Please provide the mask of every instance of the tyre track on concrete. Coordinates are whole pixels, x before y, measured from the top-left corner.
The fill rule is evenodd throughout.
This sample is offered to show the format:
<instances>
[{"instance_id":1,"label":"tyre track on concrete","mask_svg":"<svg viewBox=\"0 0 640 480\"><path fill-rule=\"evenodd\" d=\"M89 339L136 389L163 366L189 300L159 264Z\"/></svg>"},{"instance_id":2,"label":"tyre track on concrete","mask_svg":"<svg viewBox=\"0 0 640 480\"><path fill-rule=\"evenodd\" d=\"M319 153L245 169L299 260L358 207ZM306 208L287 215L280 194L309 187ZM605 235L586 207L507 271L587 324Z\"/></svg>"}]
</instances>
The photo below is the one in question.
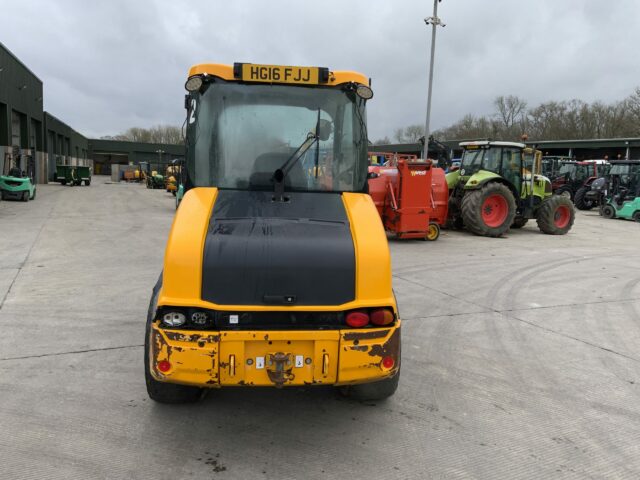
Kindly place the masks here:
<instances>
[{"instance_id":1,"label":"tyre track on concrete","mask_svg":"<svg viewBox=\"0 0 640 480\"><path fill-rule=\"evenodd\" d=\"M536 364L527 369L548 392L547 399L550 403L549 407L554 415L561 417L560 412L573 408L578 404L582 404L587 415L588 405L581 396L566 390L566 382L559 375L560 371L558 365L551 365L548 360L548 352L539 352L537 345L529 342L521 329L517 329L512 321L508 321L508 327L512 332L516 341L526 355L533 353L532 358ZM581 437L582 442L588 445L591 451L601 453L605 460L613 451L617 459L627 456L611 436L610 429L598 422L581 417L570 422L569 427L573 432L574 439L568 438L573 443L577 442L576 437ZM539 269L532 269L528 277L521 277L506 291L506 306L512 310L515 306L519 293L527 288L531 281L542 274L574 261L560 261ZM549 333L570 339L635 362L640 362L639 359L592 342L545 327L519 317L510 313L503 314L506 319L513 319ZM574 324L584 319L585 306L579 303L578 307L570 310L570 323ZM561 432L554 439L566 439L566 426L562 425ZM576 463L576 468L583 464L582 460L570 458L571 463ZM631 281L626 284L632 289L636 282ZM594 393L594 388L598 389L597 385L586 393ZM592 256L583 260L593 260ZM584 456L578 452L577 457ZM596 258L607 258L601 255Z\"/></svg>"}]
</instances>

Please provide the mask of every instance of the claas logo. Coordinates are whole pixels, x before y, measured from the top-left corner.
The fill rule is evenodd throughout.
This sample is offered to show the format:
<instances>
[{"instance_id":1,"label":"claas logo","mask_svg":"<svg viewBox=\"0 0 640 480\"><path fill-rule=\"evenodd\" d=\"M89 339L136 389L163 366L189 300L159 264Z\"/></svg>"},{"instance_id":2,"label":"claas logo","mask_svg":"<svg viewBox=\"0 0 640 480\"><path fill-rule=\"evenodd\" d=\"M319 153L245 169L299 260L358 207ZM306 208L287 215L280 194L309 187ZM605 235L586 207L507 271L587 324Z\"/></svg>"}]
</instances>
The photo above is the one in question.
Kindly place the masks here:
<instances>
[{"instance_id":1,"label":"claas logo","mask_svg":"<svg viewBox=\"0 0 640 480\"><path fill-rule=\"evenodd\" d=\"M411 170L411 176L426 176L426 170Z\"/></svg>"}]
</instances>

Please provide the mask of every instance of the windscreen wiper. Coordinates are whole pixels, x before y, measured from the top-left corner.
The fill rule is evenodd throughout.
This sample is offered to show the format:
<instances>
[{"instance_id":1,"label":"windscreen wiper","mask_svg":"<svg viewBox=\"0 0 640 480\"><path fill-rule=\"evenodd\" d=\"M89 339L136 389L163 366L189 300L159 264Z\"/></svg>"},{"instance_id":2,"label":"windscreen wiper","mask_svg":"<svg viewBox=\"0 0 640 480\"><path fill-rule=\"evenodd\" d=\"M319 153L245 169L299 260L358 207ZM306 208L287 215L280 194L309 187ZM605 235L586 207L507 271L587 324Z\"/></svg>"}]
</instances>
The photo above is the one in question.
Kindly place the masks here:
<instances>
[{"instance_id":1,"label":"windscreen wiper","mask_svg":"<svg viewBox=\"0 0 640 480\"><path fill-rule=\"evenodd\" d=\"M272 177L274 182L275 201L284 201L284 184L286 176L291 169L300 158L312 147L314 143L319 141L320 119L320 109L318 109L317 123L316 124L315 132L309 132L306 139L304 141L284 163L284 164L275 171Z\"/></svg>"}]
</instances>

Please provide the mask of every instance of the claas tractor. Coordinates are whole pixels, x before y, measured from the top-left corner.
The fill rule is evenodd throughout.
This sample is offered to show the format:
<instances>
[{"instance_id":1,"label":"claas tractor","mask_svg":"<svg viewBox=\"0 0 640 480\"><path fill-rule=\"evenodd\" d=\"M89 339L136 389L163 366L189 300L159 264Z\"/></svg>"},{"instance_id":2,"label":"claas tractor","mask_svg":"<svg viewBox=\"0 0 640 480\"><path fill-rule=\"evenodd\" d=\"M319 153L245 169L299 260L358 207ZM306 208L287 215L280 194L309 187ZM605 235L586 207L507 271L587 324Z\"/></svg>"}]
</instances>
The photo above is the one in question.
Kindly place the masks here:
<instances>
[{"instance_id":1,"label":"claas tractor","mask_svg":"<svg viewBox=\"0 0 640 480\"><path fill-rule=\"evenodd\" d=\"M413 159L393 160L394 166L380 166L373 164L369 167L369 192L375 204L386 230L400 239L419 239L432 241L437 240L440 234L440 227L444 225L447 219L448 193L444 170L433 166L432 161Z\"/></svg>"},{"instance_id":2,"label":"claas tractor","mask_svg":"<svg viewBox=\"0 0 640 480\"><path fill-rule=\"evenodd\" d=\"M206 389L234 387L286 387L330 384L354 399L381 400L396 392L400 371L400 339L401 323L391 284L391 260L386 235L375 206L367 191L367 134L365 105L373 95L367 76L349 71L333 71L326 68L238 63L233 65L201 64L191 67L186 83L186 157L182 170L184 195L175 215L166 247L162 273L152 293L146 327L144 365L148 395L155 401L169 403L196 401Z\"/></svg>"},{"instance_id":3,"label":"claas tractor","mask_svg":"<svg viewBox=\"0 0 640 480\"><path fill-rule=\"evenodd\" d=\"M531 219L536 219L539 229L546 234L562 235L567 233L572 227L575 216L573 205L569 198L552 194L550 179L540 175L541 153L532 149L521 143L493 141L460 142L463 152L460 168L447 174L446 178L450 193L449 202L449 224L459 228L463 227L477 235L492 237L499 237L512 228L521 228Z\"/></svg>"},{"instance_id":4,"label":"claas tractor","mask_svg":"<svg viewBox=\"0 0 640 480\"><path fill-rule=\"evenodd\" d=\"M600 214L606 218L617 218L630 219L640 223L640 160L620 160L613 161L608 175L594 181L589 194L600 202Z\"/></svg>"}]
</instances>

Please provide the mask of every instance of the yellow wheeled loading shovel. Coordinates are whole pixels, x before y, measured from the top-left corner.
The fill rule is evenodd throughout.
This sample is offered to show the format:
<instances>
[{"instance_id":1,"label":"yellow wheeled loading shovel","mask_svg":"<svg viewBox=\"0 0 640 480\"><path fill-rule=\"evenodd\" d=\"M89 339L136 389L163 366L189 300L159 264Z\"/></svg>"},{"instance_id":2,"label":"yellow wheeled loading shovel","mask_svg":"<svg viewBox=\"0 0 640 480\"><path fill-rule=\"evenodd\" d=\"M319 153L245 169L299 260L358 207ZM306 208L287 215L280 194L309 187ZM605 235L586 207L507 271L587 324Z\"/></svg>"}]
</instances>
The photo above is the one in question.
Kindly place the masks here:
<instances>
[{"instance_id":1,"label":"yellow wheeled loading shovel","mask_svg":"<svg viewBox=\"0 0 640 480\"><path fill-rule=\"evenodd\" d=\"M239 386L274 386L334 385L346 394L359 399L385 399L397 390L400 368L400 320L391 284L391 262L386 236L374 204L367 192L367 142L365 104L373 95L369 80L359 73L308 67L238 64L231 65L201 64L191 68L185 87L187 115L186 158L182 168L181 187L186 192L176 212L166 248L163 272L153 291L148 314L145 348L145 373L149 397L163 403L196 401L207 388Z\"/></svg>"}]
</instances>

